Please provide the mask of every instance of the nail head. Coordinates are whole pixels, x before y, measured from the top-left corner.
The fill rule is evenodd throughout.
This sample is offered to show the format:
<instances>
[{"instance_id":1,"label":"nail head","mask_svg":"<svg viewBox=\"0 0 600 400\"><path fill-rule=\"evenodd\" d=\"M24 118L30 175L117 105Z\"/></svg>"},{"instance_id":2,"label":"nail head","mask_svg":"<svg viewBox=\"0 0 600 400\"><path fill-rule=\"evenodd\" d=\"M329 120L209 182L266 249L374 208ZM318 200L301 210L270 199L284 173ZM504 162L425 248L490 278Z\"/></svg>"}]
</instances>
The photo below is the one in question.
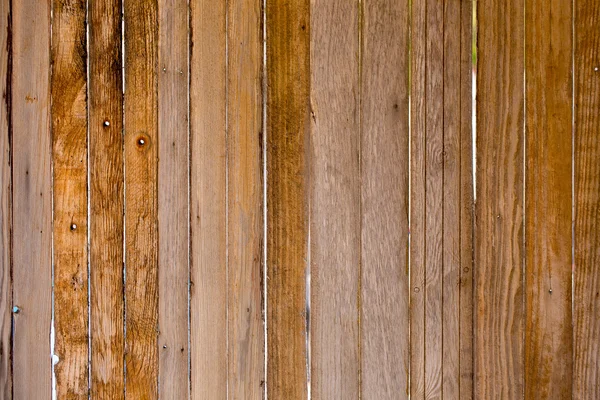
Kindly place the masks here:
<instances>
[{"instance_id":1,"label":"nail head","mask_svg":"<svg viewBox=\"0 0 600 400\"><path fill-rule=\"evenodd\" d=\"M20 308L18 306L14 306L12 309L12 312L16 314L18 314L20 312Z\"/></svg>"},{"instance_id":2,"label":"nail head","mask_svg":"<svg viewBox=\"0 0 600 400\"><path fill-rule=\"evenodd\" d=\"M77 229L77 225L74 223L70 225L72 226L70 227L71 231L73 231Z\"/></svg>"},{"instance_id":3,"label":"nail head","mask_svg":"<svg viewBox=\"0 0 600 400\"><path fill-rule=\"evenodd\" d=\"M143 146L145 144L145 140L143 138L139 138L141 139L138 139L138 145Z\"/></svg>"},{"instance_id":4,"label":"nail head","mask_svg":"<svg viewBox=\"0 0 600 400\"><path fill-rule=\"evenodd\" d=\"M103 125L107 127L110 126L110 122L107 120L105 120L103 124L105 124Z\"/></svg>"}]
</instances>

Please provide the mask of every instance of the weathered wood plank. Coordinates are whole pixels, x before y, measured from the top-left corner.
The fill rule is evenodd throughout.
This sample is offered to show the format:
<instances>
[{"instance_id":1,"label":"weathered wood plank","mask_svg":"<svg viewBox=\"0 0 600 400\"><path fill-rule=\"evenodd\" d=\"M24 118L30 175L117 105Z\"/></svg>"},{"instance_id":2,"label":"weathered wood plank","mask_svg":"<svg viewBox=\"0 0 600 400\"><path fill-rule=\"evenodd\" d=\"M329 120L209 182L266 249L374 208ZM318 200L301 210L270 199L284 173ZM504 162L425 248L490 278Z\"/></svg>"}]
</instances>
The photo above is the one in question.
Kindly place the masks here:
<instances>
[{"instance_id":1,"label":"weathered wood plank","mask_svg":"<svg viewBox=\"0 0 600 400\"><path fill-rule=\"evenodd\" d=\"M477 140L477 180L475 265L477 266L475 292L475 398L521 398L524 390L524 345L523 228L524 209L523 205L524 87L524 0L482 0L477 4L478 16Z\"/></svg>"},{"instance_id":2,"label":"weathered wood plank","mask_svg":"<svg viewBox=\"0 0 600 400\"><path fill-rule=\"evenodd\" d=\"M2 93L2 99L0 103L0 397L8 400L12 398L11 326L12 320L11 312L12 304L12 283L11 279L12 257L11 239L12 227L12 209L11 128L10 123L11 89L10 85L11 73L11 25L10 0L1 0L0 5L0 93Z\"/></svg>"},{"instance_id":3,"label":"weathered wood plank","mask_svg":"<svg viewBox=\"0 0 600 400\"><path fill-rule=\"evenodd\" d=\"M409 296L408 241L408 140L409 136L408 113L408 93L409 75L408 52L409 44L408 1L375 0L363 3L362 21L361 118L360 160L361 190L361 308L360 313L361 383L361 399L376 399L409 398Z\"/></svg>"},{"instance_id":4,"label":"weathered wood plank","mask_svg":"<svg viewBox=\"0 0 600 400\"><path fill-rule=\"evenodd\" d=\"M413 399L425 399L425 293L424 289L426 276L425 233L425 222L426 214L425 203L426 193L425 189L426 167L425 151L426 147L426 100L424 95L426 82L426 57L427 51L425 39L426 21L426 1L412 2L411 9L411 161L410 169L411 179L410 196L411 200L410 223L410 359L410 394Z\"/></svg>"},{"instance_id":5,"label":"weathered wood plank","mask_svg":"<svg viewBox=\"0 0 600 400\"><path fill-rule=\"evenodd\" d=\"M115 0L108 2L89 2L89 149L90 189L90 243L91 327L91 357L92 363L91 398L96 399L124 399L124 357L123 242L123 141L122 134L123 106L121 59L121 0Z\"/></svg>"},{"instance_id":6,"label":"weathered wood plank","mask_svg":"<svg viewBox=\"0 0 600 400\"><path fill-rule=\"evenodd\" d=\"M463 222L464 210L470 210L472 206L472 178L469 174L472 161L470 123L465 126L463 112L468 113L467 118L471 117L469 104L471 103L470 90L463 91L463 84L467 89L471 86L470 77L471 73L468 61L465 69L464 54L471 55L470 43L463 47L463 30L470 30L471 21L462 18L463 5L461 0L449 0L444 3L443 118L444 131L443 158L443 256L443 313L442 317L443 341L442 345L443 381L442 393L444 399L469 398L462 393L463 380L461 374L463 363L463 356L469 355L461 350L463 343L462 336L471 337L472 324L465 320L467 326L462 326L464 308L472 308L472 303L463 300L461 280L464 261L467 269L473 266L469 255L463 254L463 238L471 242L472 227L469 223L470 218ZM465 380L468 387L472 380L467 376ZM467 74L468 78L463 80L463 74ZM472 315L471 311L467 310L468 314Z\"/></svg>"},{"instance_id":7,"label":"weathered wood plank","mask_svg":"<svg viewBox=\"0 0 600 400\"><path fill-rule=\"evenodd\" d=\"M26 1L12 2L12 57L11 82L12 104L11 109L12 135L13 157L13 305L19 308L13 319L13 396L18 399L51 399L50 328L51 324L52 284L52 186L50 115L50 2Z\"/></svg>"},{"instance_id":8,"label":"weathered wood plank","mask_svg":"<svg viewBox=\"0 0 600 400\"><path fill-rule=\"evenodd\" d=\"M443 317L444 291L444 240L443 236L444 202L444 99L444 3L434 0L429 0L426 7L425 38L426 53L425 58L425 89L423 94L425 98L425 217L424 225L425 243L425 278L424 282L425 312L424 332L425 338L425 399L433 399L443 396L443 331L444 321Z\"/></svg>"},{"instance_id":9,"label":"weathered wood plank","mask_svg":"<svg viewBox=\"0 0 600 400\"><path fill-rule=\"evenodd\" d=\"M158 143L158 93L157 89L158 51L158 0L142 1L124 0L125 91L124 104L125 224L125 303L126 349L125 353L126 373L126 398L137 399L144 398L153 399L158 397L158 269L157 205Z\"/></svg>"},{"instance_id":10,"label":"weathered wood plank","mask_svg":"<svg viewBox=\"0 0 600 400\"><path fill-rule=\"evenodd\" d=\"M472 112L473 92L473 55L472 51L473 39L473 1L464 0L460 2L460 83L460 117L459 121L460 127L459 143L460 149L460 202L459 209L460 233L459 252L456 256L460 259L459 272L460 299L459 344L459 399L474 399L473 391L474 381L473 377L474 365L474 299L473 295L474 275L474 262L473 258L474 240L474 214L473 140L473 116Z\"/></svg>"},{"instance_id":11,"label":"weathered wood plank","mask_svg":"<svg viewBox=\"0 0 600 400\"><path fill-rule=\"evenodd\" d=\"M598 211L600 206L600 135L600 116L598 112L600 105L600 3L593 0L577 0L575 4L575 61L574 65L575 83L575 219L574 310L574 378L573 399L600 398L600 366L598 362L600 358L600 271L598 267L600 263L600 215Z\"/></svg>"},{"instance_id":12,"label":"weathered wood plank","mask_svg":"<svg viewBox=\"0 0 600 400\"><path fill-rule=\"evenodd\" d=\"M526 61L526 166L525 185L526 281L525 371L525 399L543 399L570 398L572 394L573 339L572 330L572 87L572 2L568 0L526 0L526 41L525 45Z\"/></svg>"},{"instance_id":13,"label":"weathered wood plank","mask_svg":"<svg viewBox=\"0 0 600 400\"><path fill-rule=\"evenodd\" d=\"M266 4L267 26L267 155L267 292L268 355L267 388L269 398L303 399L307 397L306 291L308 252L308 146L308 131L310 127L309 104L309 43L310 39L309 0L288 1L268 0Z\"/></svg>"},{"instance_id":14,"label":"weathered wood plank","mask_svg":"<svg viewBox=\"0 0 600 400\"><path fill-rule=\"evenodd\" d=\"M87 187L87 77L86 2L82 0L54 0L53 4L52 51L52 80L51 84L52 100L53 169L54 175L53 185L54 213L53 225L54 251L54 299L55 353L59 360L55 367L57 398L88 399L88 316Z\"/></svg>"},{"instance_id":15,"label":"weathered wood plank","mask_svg":"<svg viewBox=\"0 0 600 400\"><path fill-rule=\"evenodd\" d=\"M158 147L158 183L160 188L158 192L159 282L159 394L161 399L189 399L188 344L189 219L188 207L189 195L188 77L188 27L189 23L188 4L185 0L172 1L160 0L158 7L159 44L158 63L159 70L158 85L158 122L159 126Z\"/></svg>"},{"instance_id":16,"label":"weathered wood plank","mask_svg":"<svg viewBox=\"0 0 600 400\"><path fill-rule=\"evenodd\" d=\"M310 101L312 117L309 154L310 160L310 224L311 306L311 351L312 357L311 374L312 399L358 398L360 365L359 345L360 213L361 203L360 176L359 61L359 12L358 2L343 0L336 1L318 0L311 3L310 21L311 83Z\"/></svg>"},{"instance_id":17,"label":"weathered wood plank","mask_svg":"<svg viewBox=\"0 0 600 400\"><path fill-rule=\"evenodd\" d=\"M190 111L190 153L191 167L190 176L191 270L190 303L191 379L192 399L197 400L208 398L227 399L227 287L226 250L226 13L225 2L215 2L208 0L191 0Z\"/></svg>"},{"instance_id":18,"label":"weathered wood plank","mask_svg":"<svg viewBox=\"0 0 600 400\"><path fill-rule=\"evenodd\" d=\"M234 0L227 3L227 41L228 45L227 76L227 159L228 191L227 200L228 214L227 237L228 251L227 265L228 271L228 383L229 397L233 399L262 399L264 390L264 332L262 304L263 245L262 176L262 9L260 0Z\"/></svg>"}]
</instances>

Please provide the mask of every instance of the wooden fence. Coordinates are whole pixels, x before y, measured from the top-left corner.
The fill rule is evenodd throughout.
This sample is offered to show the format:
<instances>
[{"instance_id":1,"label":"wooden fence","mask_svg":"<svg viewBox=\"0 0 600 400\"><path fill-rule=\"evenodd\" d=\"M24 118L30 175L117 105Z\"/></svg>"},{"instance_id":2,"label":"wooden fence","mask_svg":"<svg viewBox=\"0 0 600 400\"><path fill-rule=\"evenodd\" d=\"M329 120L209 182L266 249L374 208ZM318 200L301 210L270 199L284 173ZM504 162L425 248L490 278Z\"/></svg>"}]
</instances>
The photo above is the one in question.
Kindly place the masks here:
<instances>
[{"instance_id":1,"label":"wooden fence","mask_svg":"<svg viewBox=\"0 0 600 400\"><path fill-rule=\"evenodd\" d=\"M188 0L0 0L0 317L0 399L8 399L218 399L600 399L600 1L591 0ZM473 86L472 42L477 37L477 86Z\"/></svg>"}]
</instances>

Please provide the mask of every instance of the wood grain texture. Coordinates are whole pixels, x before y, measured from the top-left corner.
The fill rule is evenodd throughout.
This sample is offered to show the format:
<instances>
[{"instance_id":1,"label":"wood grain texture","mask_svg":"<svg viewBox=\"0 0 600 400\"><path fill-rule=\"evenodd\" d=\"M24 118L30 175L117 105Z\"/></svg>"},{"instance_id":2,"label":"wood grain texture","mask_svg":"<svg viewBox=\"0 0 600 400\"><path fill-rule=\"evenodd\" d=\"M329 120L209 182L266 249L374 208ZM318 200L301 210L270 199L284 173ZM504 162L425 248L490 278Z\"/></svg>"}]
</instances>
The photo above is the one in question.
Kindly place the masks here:
<instances>
[{"instance_id":1,"label":"wood grain texture","mask_svg":"<svg viewBox=\"0 0 600 400\"><path fill-rule=\"evenodd\" d=\"M566 399L572 396L573 352L572 315L572 105L572 2L568 0L554 0L550 1L526 0L526 41L525 45L526 59L526 193L526 292L525 375L525 399Z\"/></svg>"},{"instance_id":2,"label":"wood grain texture","mask_svg":"<svg viewBox=\"0 0 600 400\"><path fill-rule=\"evenodd\" d=\"M600 366L598 362L600 358L600 272L597 267L600 262L600 239L598 235L600 231L600 166L598 162L600 158L600 116L598 112L600 105L600 19L600 3L592 0L577 0L575 4L575 61L574 65L575 95L575 202L574 319L574 352L573 399L600 398Z\"/></svg>"},{"instance_id":3,"label":"wood grain texture","mask_svg":"<svg viewBox=\"0 0 600 400\"><path fill-rule=\"evenodd\" d=\"M445 206L444 187L444 107L445 103L444 80L444 3L434 0L427 3L425 30L425 89L423 94L425 98L425 218L424 224L425 244L425 278L424 282L425 312L424 333L425 341L425 399L435 399L443 396L444 306L444 210Z\"/></svg>"},{"instance_id":4,"label":"wood grain texture","mask_svg":"<svg viewBox=\"0 0 600 400\"><path fill-rule=\"evenodd\" d=\"M125 225L125 303L126 349L125 353L126 373L126 398L137 399L146 398L151 399L158 398L158 253L157 221L158 217L157 201L158 147L158 93L157 89L158 57L158 0L137 1L133 0L124 0L125 93L124 102Z\"/></svg>"},{"instance_id":5,"label":"wood grain texture","mask_svg":"<svg viewBox=\"0 0 600 400\"><path fill-rule=\"evenodd\" d=\"M311 301L311 386L313 399L337 399L358 398L360 366L359 352L360 230L361 193L360 185L359 72L359 2L316 0L311 3L310 24L311 113L310 156L310 229Z\"/></svg>"},{"instance_id":6,"label":"wood grain texture","mask_svg":"<svg viewBox=\"0 0 600 400\"><path fill-rule=\"evenodd\" d=\"M12 328L12 283L11 279L12 257L12 192L11 127L10 123L11 89L10 83L11 75L11 25L10 0L2 0L0 4L0 93L2 93L2 99L0 103L0 398L10 400L12 396L11 332Z\"/></svg>"},{"instance_id":7,"label":"wood grain texture","mask_svg":"<svg viewBox=\"0 0 600 400\"><path fill-rule=\"evenodd\" d=\"M158 147L158 183L160 188L158 192L159 282L159 394L161 399L189 399L188 346L188 291L189 269L189 215L188 210L189 186L188 84L189 80L188 67L188 34L189 18L187 1L174 1L160 0L158 6L158 24L159 28L158 57L159 74L158 79L158 122L159 126Z\"/></svg>"},{"instance_id":8,"label":"wood grain texture","mask_svg":"<svg viewBox=\"0 0 600 400\"><path fill-rule=\"evenodd\" d=\"M21 310L13 317L13 396L17 399L51 399L50 327L51 323L52 283L52 184L50 110L50 2L19 1L12 3L12 60L13 64L11 82L12 104L11 108L12 132L13 155L13 304Z\"/></svg>"},{"instance_id":9,"label":"wood grain texture","mask_svg":"<svg viewBox=\"0 0 600 400\"><path fill-rule=\"evenodd\" d=\"M263 250L262 120L262 2L258 0L235 0L228 2L227 15L227 41L228 45L227 76L227 163L228 185L227 205L228 209L227 237L228 255L227 263L228 275L228 397L234 399L262 399L264 391L264 333L262 299Z\"/></svg>"},{"instance_id":10,"label":"wood grain texture","mask_svg":"<svg viewBox=\"0 0 600 400\"><path fill-rule=\"evenodd\" d=\"M87 77L86 2L82 0L57 0L53 2L52 53L52 80L51 84L52 102L53 169L54 173L53 188L54 217L53 221L54 279L54 300L55 352L59 360L55 367L57 397L68 399L88 399L88 304L87 189L88 166L87 153Z\"/></svg>"},{"instance_id":11,"label":"wood grain texture","mask_svg":"<svg viewBox=\"0 0 600 400\"><path fill-rule=\"evenodd\" d=\"M410 171L411 177L410 194L411 200L410 223L410 390L411 399L424 399L425 395L425 281L426 277L425 228L426 209L425 204L426 192L425 188L426 168L426 99L424 95L426 82L426 44L425 40L426 18L426 1L412 2L411 9L411 115L411 156Z\"/></svg>"},{"instance_id":12,"label":"wood grain texture","mask_svg":"<svg viewBox=\"0 0 600 400\"><path fill-rule=\"evenodd\" d=\"M477 4L478 16L477 136L477 182L475 263L477 267L475 289L475 398L500 398L515 399L522 398L524 389L524 344L523 229L524 207L523 203L524 97L524 53L523 0L482 0Z\"/></svg>"},{"instance_id":13,"label":"wood grain texture","mask_svg":"<svg viewBox=\"0 0 600 400\"><path fill-rule=\"evenodd\" d=\"M191 0L190 110L191 168L190 174L191 264L190 303L191 379L192 399L198 400L208 398L227 399L227 284L226 247L226 70L226 3L206 0Z\"/></svg>"},{"instance_id":14,"label":"wood grain texture","mask_svg":"<svg viewBox=\"0 0 600 400\"><path fill-rule=\"evenodd\" d=\"M409 303L408 234L408 173L409 167L408 82L409 14L408 1L376 0L363 3L361 61L361 132L360 147L361 205L361 288L360 297L361 399L375 399L409 398Z\"/></svg>"},{"instance_id":15,"label":"wood grain texture","mask_svg":"<svg viewBox=\"0 0 600 400\"><path fill-rule=\"evenodd\" d=\"M474 210L473 141L473 116L472 112L473 94L473 55L472 51L473 29L473 2L468 0L460 0L460 62L460 73L459 77L460 91L460 118L458 122L460 126L459 142L460 150L460 176L459 180L460 190L459 220L460 226L459 250L455 257L459 257L460 262L458 274L459 278L460 296L459 338L457 339L459 348L459 399L474 399L474 376L474 300L473 294L474 282L474 261L473 257L474 241Z\"/></svg>"},{"instance_id":16,"label":"wood grain texture","mask_svg":"<svg viewBox=\"0 0 600 400\"><path fill-rule=\"evenodd\" d=\"M310 126L309 92L310 86L309 64L310 26L309 0L292 1L268 0L266 4L267 26L267 113L267 245L267 315L268 347L267 394L271 398L305 399L307 395L307 346L306 291L308 252L308 137Z\"/></svg>"},{"instance_id":17,"label":"wood grain texture","mask_svg":"<svg viewBox=\"0 0 600 400\"><path fill-rule=\"evenodd\" d=\"M100 2L94 1L89 3L89 109L90 233L91 337L91 365L91 399L124 399L124 343L123 228L124 195L123 188L123 139L122 135L123 107L121 56L121 0L115 0L110 2Z\"/></svg>"}]
</instances>

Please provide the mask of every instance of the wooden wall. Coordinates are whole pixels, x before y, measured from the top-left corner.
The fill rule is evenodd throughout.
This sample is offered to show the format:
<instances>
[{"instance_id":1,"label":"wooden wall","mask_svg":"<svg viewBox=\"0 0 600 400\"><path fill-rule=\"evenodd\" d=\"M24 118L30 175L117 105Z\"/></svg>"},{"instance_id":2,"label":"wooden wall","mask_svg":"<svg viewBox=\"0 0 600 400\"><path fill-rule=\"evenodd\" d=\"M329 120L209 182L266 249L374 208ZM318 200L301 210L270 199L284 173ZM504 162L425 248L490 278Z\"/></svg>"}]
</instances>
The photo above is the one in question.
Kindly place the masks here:
<instances>
[{"instance_id":1,"label":"wooden wall","mask_svg":"<svg viewBox=\"0 0 600 400\"><path fill-rule=\"evenodd\" d=\"M600 399L600 112L600 3L594 0L18 0L0 1L0 399L382 399Z\"/></svg>"}]
</instances>

